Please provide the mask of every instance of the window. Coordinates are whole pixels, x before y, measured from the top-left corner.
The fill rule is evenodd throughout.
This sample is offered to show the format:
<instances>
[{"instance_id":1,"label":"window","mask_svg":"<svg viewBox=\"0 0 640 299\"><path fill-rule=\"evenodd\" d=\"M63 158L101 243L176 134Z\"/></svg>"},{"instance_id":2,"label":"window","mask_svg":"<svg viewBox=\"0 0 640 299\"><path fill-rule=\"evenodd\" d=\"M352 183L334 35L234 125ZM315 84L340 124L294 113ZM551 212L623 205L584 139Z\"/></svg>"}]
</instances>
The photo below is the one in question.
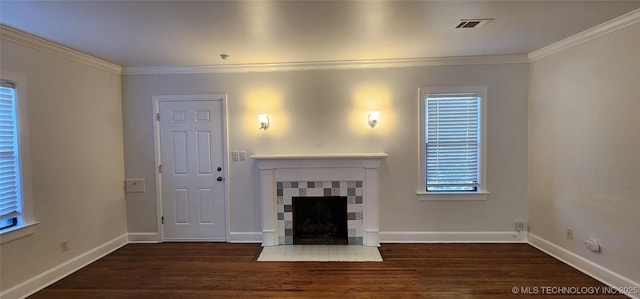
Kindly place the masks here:
<instances>
[{"instance_id":1,"label":"window","mask_svg":"<svg viewBox=\"0 0 640 299\"><path fill-rule=\"evenodd\" d=\"M421 190L417 193L424 194L471 194L486 193L483 184L483 128L485 92L486 88L481 87L455 88L422 88L420 93L421 119Z\"/></svg>"},{"instance_id":2,"label":"window","mask_svg":"<svg viewBox=\"0 0 640 299\"><path fill-rule=\"evenodd\" d=\"M475 93L429 93L425 100L426 118L425 122L426 130L426 191L477 191L479 179L479 148L480 96Z\"/></svg>"},{"instance_id":3,"label":"window","mask_svg":"<svg viewBox=\"0 0 640 299\"><path fill-rule=\"evenodd\" d=\"M26 88L26 76L2 70L0 81L0 245L35 233L38 224L33 215L33 205L31 199L30 145L29 140Z\"/></svg>"},{"instance_id":4,"label":"window","mask_svg":"<svg viewBox=\"0 0 640 299\"><path fill-rule=\"evenodd\" d=\"M18 143L18 135L15 82L0 80L0 230L16 226L18 217L21 213L20 176L20 169Z\"/></svg>"}]
</instances>

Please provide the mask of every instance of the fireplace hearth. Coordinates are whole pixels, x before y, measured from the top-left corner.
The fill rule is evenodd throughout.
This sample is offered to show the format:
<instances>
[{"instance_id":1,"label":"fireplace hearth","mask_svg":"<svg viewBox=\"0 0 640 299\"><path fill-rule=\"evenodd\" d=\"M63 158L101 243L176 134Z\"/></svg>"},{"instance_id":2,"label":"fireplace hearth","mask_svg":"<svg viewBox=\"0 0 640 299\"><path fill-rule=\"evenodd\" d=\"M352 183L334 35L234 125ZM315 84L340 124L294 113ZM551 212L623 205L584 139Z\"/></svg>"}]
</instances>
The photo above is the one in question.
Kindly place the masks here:
<instances>
[{"instance_id":1,"label":"fireplace hearth","mask_svg":"<svg viewBox=\"0 0 640 299\"><path fill-rule=\"evenodd\" d=\"M347 225L347 196L327 196L319 197L311 196L309 197L292 197L293 215L293 244L316 245L344 245L348 244Z\"/></svg>"}]
</instances>

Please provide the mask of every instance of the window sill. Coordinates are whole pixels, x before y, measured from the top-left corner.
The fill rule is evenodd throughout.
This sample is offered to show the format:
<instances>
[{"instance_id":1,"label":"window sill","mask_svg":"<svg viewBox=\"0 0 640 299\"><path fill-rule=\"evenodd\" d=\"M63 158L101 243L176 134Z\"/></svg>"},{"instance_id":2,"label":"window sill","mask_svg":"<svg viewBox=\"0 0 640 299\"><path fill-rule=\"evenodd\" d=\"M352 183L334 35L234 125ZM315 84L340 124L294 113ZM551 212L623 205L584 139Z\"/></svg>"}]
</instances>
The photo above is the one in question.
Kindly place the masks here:
<instances>
[{"instance_id":1,"label":"window sill","mask_svg":"<svg viewBox=\"0 0 640 299\"><path fill-rule=\"evenodd\" d=\"M416 192L418 200L425 201L482 201L487 200L490 193L485 191L475 192L433 192L420 191Z\"/></svg>"},{"instance_id":2,"label":"window sill","mask_svg":"<svg viewBox=\"0 0 640 299\"><path fill-rule=\"evenodd\" d=\"M32 222L34 223L25 224L18 226L9 228L1 232L0 233L0 244L4 244L20 238L22 238L35 233L36 231L36 227L40 222Z\"/></svg>"}]
</instances>

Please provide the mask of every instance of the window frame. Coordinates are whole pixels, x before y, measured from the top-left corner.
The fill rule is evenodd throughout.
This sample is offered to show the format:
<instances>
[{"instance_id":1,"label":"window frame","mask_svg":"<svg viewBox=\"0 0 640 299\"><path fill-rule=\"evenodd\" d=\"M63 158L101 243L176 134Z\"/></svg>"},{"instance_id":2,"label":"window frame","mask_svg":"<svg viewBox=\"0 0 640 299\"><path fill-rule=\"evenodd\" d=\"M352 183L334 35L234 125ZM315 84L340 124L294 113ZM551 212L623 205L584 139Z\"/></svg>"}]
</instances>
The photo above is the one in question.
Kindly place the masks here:
<instances>
[{"instance_id":1,"label":"window frame","mask_svg":"<svg viewBox=\"0 0 640 299\"><path fill-rule=\"evenodd\" d=\"M16 100L17 131L19 147L20 182L21 206L21 215L17 216L17 224L0 231L0 245L29 235L35 233L36 227L39 223L35 218L33 212L31 173L30 146L29 131L27 89L27 83L26 76L16 73L8 72L3 70L0 74L0 79L15 82Z\"/></svg>"},{"instance_id":2,"label":"window frame","mask_svg":"<svg viewBox=\"0 0 640 299\"><path fill-rule=\"evenodd\" d=\"M486 184L486 146L487 136L486 132L487 126L487 86L428 86L419 88L419 131L420 135L419 142L419 184L417 194L419 200L444 200L448 201L455 200L487 200L489 194ZM426 191L426 114L425 109L427 96L433 93L445 94L449 93L453 94L458 93L476 93L480 98L480 127L479 132L480 136L479 157L479 170L478 187L476 191Z\"/></svg>"}]
</instances>

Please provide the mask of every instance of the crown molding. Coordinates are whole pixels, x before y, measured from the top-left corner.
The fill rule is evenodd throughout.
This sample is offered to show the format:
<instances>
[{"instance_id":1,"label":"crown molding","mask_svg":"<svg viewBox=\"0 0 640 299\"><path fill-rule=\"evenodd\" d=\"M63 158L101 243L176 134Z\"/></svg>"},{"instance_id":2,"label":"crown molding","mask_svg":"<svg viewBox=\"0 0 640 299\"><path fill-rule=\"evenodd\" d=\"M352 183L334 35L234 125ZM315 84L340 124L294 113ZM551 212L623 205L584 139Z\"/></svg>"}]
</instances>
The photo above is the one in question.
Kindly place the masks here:
<instances>
[{"instance_id":1,"label":"crown molding","mask_svg":"<svg viewBox=\"0 0 640 299\"><path fill-rule=\"evenodd\" d=\"M81 63L103 70L120 75L122 74L122 67L78 51L52 42L32 35L0 24L0 38L6 40L10 41L35 49L60 56Z\"/></svg>"},{"instance_id":2,"label":"crown molding","mask_svg":"<svg viewBox=\"0 0 640 299\"><path fill-rule=\"evenodd\" d=\"M260 72L292 71L313 70L369 69L376 68L386 68L409 67L453 65L488 64L523 63L528 63L528 59L526 54L519 54L515 55L502 55L468 56L433 58L403 59L361 60L320 61L314 62L298 62L254 64L211 65L189 66L153 66L131 67L123 67L123 75L143 75L166 74L195 74L218 73L237 73Z\"/></svg>"},{"instance_id":3,"label":"crown molding","mask_svg":"<svg viewBox=\"0 0 640 299\"><path fill-rule=\"evenodd\" d=\"M532 52L528 56L529 63L560 52L607 34L621 29L640 21L640 9L635 10L606 22L591 28L572 36Z\"/></svg>"}]
</instances>

